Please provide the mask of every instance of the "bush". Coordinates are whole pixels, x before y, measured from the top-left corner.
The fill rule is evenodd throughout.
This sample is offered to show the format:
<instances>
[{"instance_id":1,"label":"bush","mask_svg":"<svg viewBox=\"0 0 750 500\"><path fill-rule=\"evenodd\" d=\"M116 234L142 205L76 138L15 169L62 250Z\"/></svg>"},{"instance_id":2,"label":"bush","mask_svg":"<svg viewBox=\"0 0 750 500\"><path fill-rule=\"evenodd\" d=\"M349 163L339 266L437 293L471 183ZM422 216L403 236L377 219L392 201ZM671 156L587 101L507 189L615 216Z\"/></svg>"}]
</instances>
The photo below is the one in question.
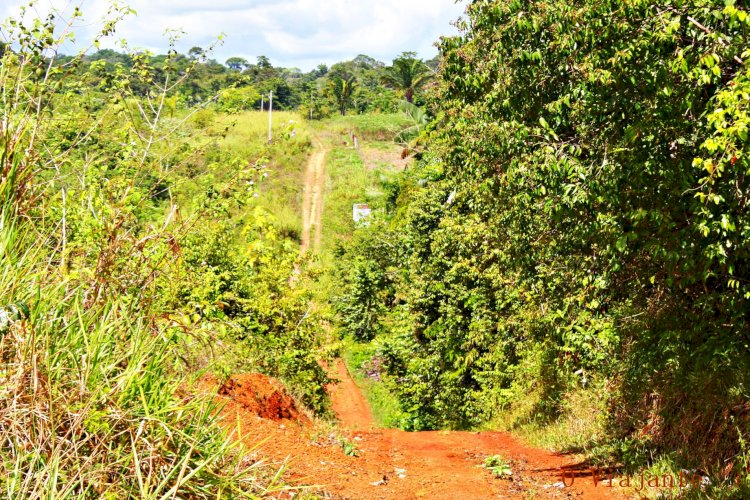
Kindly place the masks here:
<instances>
[{"instance_id":1,"label":"bush","mask_svg":"<svg viewBox=\"0 0 750 500\"><path fill-rule=\"evenodd\" d=\"M196 160L205 145L200 114L196 120L198 130L182 129L179 117L165 118L153 102L174 102L174 92L187 76L174 69L171 50L161 69L174 85L160 84L147 54L129 54L130 64L101 77L97 64L83 71L79 53L64 67L46 59L65 40L55 40L55 33L69 33L71 26L56 26L53 16L27 26L20 20L8 24L5 33L14 49L0 56L0 94L4 95L0 135L0 425L0 487L9 497L141 498L164 497L217 498L267 495L277 487L271 473L247 460L218 423L218 408L209 397L195 396L194 379L209 368L263 369L290 382L307 404L323 410L325 376L317 361L315 315L308 315L309 299L289 284L296 252L296 242L274 237L270 214L246 208L262 177L262 165L219 151L208 162Z\"/></svg>"},{"instance_id":2,"label":"bush","mask_svg":"<svg viewBox=\"0 0 750 500\"><path fill-rule=\"evenodd\" d=\"M407 366L398 388L404 405L440 426L465 426L483 421L504 404L515 381L528 380L542 390L535 414L552 422L559 416L567 393L583 383L583 373L610 381L609 430L613 440L635 439L641 452L678 451L684 464L714 471L717 463L736 462L739 451L735 422L745 440L750 430L746 424L750 360L748 355L750 296L748 193L747 38L750 16L732 3L685 2L665 9L650 2L504 2L489 0L471 3L460 36L444 39L441 82L433 103L437 118L426 136L429 146L407 204L391 214L408 254L399 261L397 291L414 315L410 334L398 338L395 363ZM387 269L391 261L374 255L366 269Z\"/></svg>"}]
</instances>

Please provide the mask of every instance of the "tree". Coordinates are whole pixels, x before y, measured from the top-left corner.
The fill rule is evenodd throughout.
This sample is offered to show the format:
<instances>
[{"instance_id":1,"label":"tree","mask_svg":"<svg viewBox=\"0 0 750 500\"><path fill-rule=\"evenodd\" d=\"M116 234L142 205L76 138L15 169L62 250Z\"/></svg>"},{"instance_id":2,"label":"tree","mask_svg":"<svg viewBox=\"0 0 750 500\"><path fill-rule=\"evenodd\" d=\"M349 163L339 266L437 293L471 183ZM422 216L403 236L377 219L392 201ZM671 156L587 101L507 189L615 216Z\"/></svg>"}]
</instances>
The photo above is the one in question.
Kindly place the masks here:
<instances>
[{"instance_id":1,"label":"tree","mask_svg":"<svg viewBox=\"0 0 750 500\"><path fill-rule=\"evenodd\" d=\"M346 110L350 105L353 93L357 85L357 81L355 76L349 74L344 73L340 74L333 74L329 80L329 89L338 107L342 116L346 114Z\"/></svg>"},{"instance_id":2,"label":"tree","mask_svg":"<svg viewBox=\"0 0 750 500\"><path fill-rule=\"evenodd\" d=\"M650 2L516 2L485 0L471 3L462 35L441 41L441 71L434 105L441 122L430 130L424 161L407 177L408 195L394 210L388 228L399 227L404 237L389 246L406 249L397 261L407 263L394 272L386 259L381 267L402 279L395 295L403 297L412 325L378 341L379 352L396 353L388 368L403 408L415 409L420 421L459 426L490 417L493 409L520 403L531 419L558 421L568 390L577 391L589 380L602 381L594 393L610 399L600 407L614 446L633 464L655 451L678 452L686 467L709 470L746 454L750 425L744 416L750 383L750 177L750 72L747 68L750 19L743 3L687 0L665 9ZM410 66L403 61L392 68L391 76ZM715 477L726 477L732 470L722 467Z\"/></svg>"},{"instance_id":3,"label":"tree","mask_svg":"<svg viewBox=\"0 0 750 500\"><path fill-rule=\"evenodd\" d=\"M190 59L196 60L205 57L205 50L200 47L194 46L188 51L188 55Z\"/></svg>"},{"instance_id":4,"label":"tree","mask_svg":"<svg viewBox=\"0 0 750 500\"><path fill-rule=\"evenodd\" d=\"M226 66L233 70L241 71L249 67L250 65L246 59L239 57L231 57L225 62Z\"/></svg>"},{"instance_id":5,"label":"tree","mask_svg":"<svg viewBox=\"0 0 750 500\"><path fill-rule=\"evenodd\" d=\"M434 73L422 60L417 58L415 52L404 52L393 61L393 65L385 69L383 80L385 84L403 92L405 98L409 103L413 102L414 94L425 84L434 77Z\"/></svg>"},{"instance_id":6,"label":"tree","mask_svg":"<svg viewBox=\"0 0 750 500\"><path fill-rule=\"evenodd\" d=\"M352 60L352 62L356 67L367 70L372 69L381 69L385 67L385 64L371 57L366 55L361 54Z\"/></svg>"},{"instance_id":7,"label":"tree","mask_svg":"<svg viewBox=\"0 0 750 500\"><path fill-rule=\"evenodd\" d=\"M268 69L273 68L272 64L267 56L262 55L257 57L257 66L261 69Z\"/></svg>"},{"instance_id":8,"label":"tree","mask_svg":"<svg viewBox=\"0 0 750 500\"><path fill-rule=\"evenodd\" d=\"M236 113L253 108L256 102L260 99L260 95L258 91L252 87L239 87L237 88L231 88L224 90L219 98L219 109L229 113Z\"/></svg>"}]
</instances>

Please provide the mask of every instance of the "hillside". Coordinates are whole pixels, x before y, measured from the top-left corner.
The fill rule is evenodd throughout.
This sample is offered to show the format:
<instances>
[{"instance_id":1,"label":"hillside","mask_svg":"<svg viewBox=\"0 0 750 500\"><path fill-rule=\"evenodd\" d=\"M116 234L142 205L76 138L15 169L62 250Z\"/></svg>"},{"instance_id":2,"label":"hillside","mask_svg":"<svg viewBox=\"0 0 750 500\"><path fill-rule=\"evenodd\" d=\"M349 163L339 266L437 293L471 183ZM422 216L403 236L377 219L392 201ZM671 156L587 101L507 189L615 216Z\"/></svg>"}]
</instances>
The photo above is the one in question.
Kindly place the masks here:
<instances>
[{"instance_id":1,"label":"hillside","mask_svg":"<svg viewBox=\"0 0 750 500\"><path fill-rule=\"evenodd\" d=\"M308 71L273 65L268 57L213 59L217 45L180 52L180 35L168 33L164 53L101 47L133 11L116 5L95 28L77 8L42 16L36 6L23 9L0 27L0 444L0 489L7 498L750 498L750 267L748 123L750 15L742 2L480 1L468 2L456 34L439 39L439 57L428 61L407 50L386 62L364 55ZM92 43L77 53L76 35Z\"/></svg>"}]
</instances>

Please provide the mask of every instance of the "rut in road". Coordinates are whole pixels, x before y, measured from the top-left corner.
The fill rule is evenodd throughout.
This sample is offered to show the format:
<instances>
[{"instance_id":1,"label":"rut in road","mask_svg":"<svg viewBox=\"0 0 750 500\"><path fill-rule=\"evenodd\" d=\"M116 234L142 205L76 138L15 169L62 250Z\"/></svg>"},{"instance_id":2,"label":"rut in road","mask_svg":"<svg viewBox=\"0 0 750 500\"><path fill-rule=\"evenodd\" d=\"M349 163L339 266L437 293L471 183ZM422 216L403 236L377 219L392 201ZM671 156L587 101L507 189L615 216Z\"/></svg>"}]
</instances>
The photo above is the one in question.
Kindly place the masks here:
<instances>
[{"instance_id":1,"label":"rut in road","mask_svg":"<svg viewBox=\"0 0 750 500\"><path fill-rule=\"evenodd\" d=\"M325 163L327 151L320 139L314 139L316 148L309 160L306 168L303 201L303 225L300 250L303 255L310 250L317 251L320 247L322 232L323 195L325 186Z\"/></svg>"}]
</instances>

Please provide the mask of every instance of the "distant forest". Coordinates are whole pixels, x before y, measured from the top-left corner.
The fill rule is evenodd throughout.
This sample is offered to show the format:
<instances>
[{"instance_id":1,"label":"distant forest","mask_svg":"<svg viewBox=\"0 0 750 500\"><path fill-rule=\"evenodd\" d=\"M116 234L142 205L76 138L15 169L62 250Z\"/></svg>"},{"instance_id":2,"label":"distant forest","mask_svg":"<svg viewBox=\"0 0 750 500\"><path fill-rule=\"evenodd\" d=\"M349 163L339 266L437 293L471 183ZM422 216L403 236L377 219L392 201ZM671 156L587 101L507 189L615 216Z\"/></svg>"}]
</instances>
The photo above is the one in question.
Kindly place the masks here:
<instances>
[{"instance_id":1,"label":"distant forest","mask_svg":"<svg viewBox=\"0 0 750 500\"><path fill-rule=\"evenodd\" d=\"M141 65L155 83L165 83L169 75L187 75L176 88L177 104L181 107L191 107L215 100L223 100L224 111L236 112L252 109L259 109L273 91L274 109L286 110L300 109L317 120L338 113L395 112L401 99L423 105L422 89L431 79L439 64L437 57L427 61L420 60L414 52L405 52L394 59L390 65L366 55L360 55L349 61L340 62L329 67L323 63L307 73L297 68L274 67L267 56L259 56L254 64L242 57L230 57L223 64L210 57L205 49L193 46L186 55L172 51L168 54L126 53L110 49L101 49L83 58L58 56L55 63L62 66L76 64L83 73L89 73L102 84L120 69L128 70ZM144 84L143 93L149 88Z\"/></svg>"}]
</instances>

